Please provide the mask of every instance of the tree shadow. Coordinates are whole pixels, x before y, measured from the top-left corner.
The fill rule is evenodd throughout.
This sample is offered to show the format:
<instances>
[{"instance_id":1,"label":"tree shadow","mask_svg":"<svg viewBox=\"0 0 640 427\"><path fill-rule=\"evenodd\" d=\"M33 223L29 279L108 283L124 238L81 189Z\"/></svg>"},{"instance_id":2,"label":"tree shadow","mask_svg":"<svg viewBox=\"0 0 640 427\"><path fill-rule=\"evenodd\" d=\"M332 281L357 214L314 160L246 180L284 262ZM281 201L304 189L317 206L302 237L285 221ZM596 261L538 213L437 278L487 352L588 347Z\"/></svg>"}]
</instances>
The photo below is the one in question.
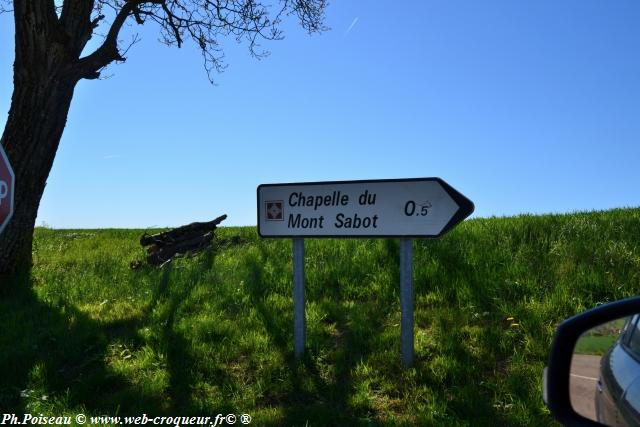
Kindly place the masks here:
<instances>
[{"instance_id":1,"label":"tree shadow","mask_svg":"<svg viewBox=\"0 0 640 427\"><path fill-rule=\"evenodd\" d=\"M186 286L171 293L168 299L168 308L165 313L165 319L162 334L163 351L167 359L167 367L169 375L169 386L167 392L170 398L173 411L179 410L181 414L190 415L202 415L203 408L199 408L194 402L192 398L195 379L193 367L197 362L193 349L193 344L180 329L176 322L181 306L188 298L201 275L212 268L216 254L215 250L209 250L200 256L198 265L187 274ZM215 369L215 381L229 383L231 379L223 369ZM224 409L233 414L233 408L227 405Z\"/></svg>"},{"instance_id":2,"label":"tree shadow","mask_svg":"<svg viewBox=\"0 0 640 427\"><path fill-rule=\"evenodd\" d=\"M421 274L415 285L416 297L428 294L437 294L437 298L427 307L422 308L422 322L416 321L416 327L429 328L432 333L432 352L424 353L417 358L420 380L432 389L456 390L447 394L446 411L460 420L472 419L479 425L510 425L515 421L501 403L493 404L504 397L509 402L525 402L532 397L524 376L516 388L505 384L505 377L515 375L508 371L513 349L504 345L503 335L523 332L519 329L511 329L501 316L503 304L514 307L520 304L513 296L520 298L526 293L521 289L515 289L492 282L496 276L490 269L504 268L500 265L483 264L478 265L477 258L467 257L461 247L465 246L452 235L441 241L427 241L419 243L419 250L427 249L437 254L436 262L440 266L433 272ZM446 354L455 364L451 367L442 369L440 373L434 374L434 354ZM499 264L502 259L485 254L485 258ZM450 307L457 307L458 311L452 311Z\"/></svg>"},{"instance_id":3,"label":"tree shadow","mask_svg":"<svg viewBox=\"0 0 640 427\"><path fill-rule=\"evenodd\" d=\"M155 397L142 394L122 376L116 373L106 365L110 337L130 334L127 328L107 326L92 319L72 305L61 301L43 302L33 290L36 285L31 277L30 271L24 270L10 278L0 302L0 324L4 325L0 341L0 371L4 373L0 378L0 407L19 413L24 413L48 400L64 399L72 406L78 405L94 411L114 410L111 397L117 396L120 402L124 396L135 397L136 402L147 407L158 407L159 403Z\"/></svg>"},{"instance_id":4,"label":"tree shadow","mask_svg":"<svg viewBox=\"0 0 640 427\"><path fill-rule=\"evenodd\" d=\"M264 403L275 402L283 407L283 419L278 421L277 425L315 425L322 420L331 420L332 425L363 425L361 410L353 407L351 399L355 391L353 372L359 362L366 359L374 350L375 340L383 332L386 306L364 302L349 306L343 303L343 293L340 286L330 287L321 300L315 301L325 315L324 322L332 323L333 333L327 334L307 328L307 345L305 353L300 359L296 359L293 352L293 317L291 312L286 315L276 311L265 301L270 292L264 281L264 264L262 260L266 259L266 250L262 250L259 257L247 258L246 262L248 274L245 280L252 306L257 312L268 335L279 351L290 373L291 387L280 396L263 396ZM329 352L330 360L321 362L318 357L318 351ZM325 362L330 364L332 374L327 378ZM306 299L308 307L310 293L307 285ZM367 280L364 276L354 280Z\"/></svg>"},{"instance_id":5,"label":"tree shadow","mask_svg":"<svg viewBox=\"0 0 640 427\"><path fill-rule=\"evenodd\" d=\"M191 342L175 326L181 304L191 292L197 276L212 267L216 252L211 251L201 257L197 266L191 271L192 277L185 282L190 285L180 289L169 289L173 269L171 263L160 270L147 271L156 281L150 300L137 315L113 321L101 321L93 319L73 305L61 300L45 301L35 291L37 285L28 269L10 277L0 296L0 323L4 329L0 337L0 407L6 411L25 413L57 400L64 400L63 407L77 407L94 414L142 414L193 413L197 410L191 399L191 386L194 380L192 368L194 361ZM127 342L132 352L145 345L145 339L140 336L140 330L155 322L152 317L160 304L166 308L160 313L165 322L155 349L166 356L166 360L169 384L165 393L152 393L109 366L109 359L114 357L113 345L117 342ZM223 376L224 372L219 370L215 373Z\"/></svg>"}]
</instances>

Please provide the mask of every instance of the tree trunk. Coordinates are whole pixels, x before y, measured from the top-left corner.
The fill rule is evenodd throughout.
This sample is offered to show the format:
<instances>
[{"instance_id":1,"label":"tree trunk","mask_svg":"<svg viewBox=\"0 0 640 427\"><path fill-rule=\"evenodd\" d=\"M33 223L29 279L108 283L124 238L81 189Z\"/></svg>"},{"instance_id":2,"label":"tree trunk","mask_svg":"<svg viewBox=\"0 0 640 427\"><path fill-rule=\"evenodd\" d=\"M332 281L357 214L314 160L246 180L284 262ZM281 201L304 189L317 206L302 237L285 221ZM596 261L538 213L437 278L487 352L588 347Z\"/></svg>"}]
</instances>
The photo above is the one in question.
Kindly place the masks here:
<instances>
[{"instance_id":1,"label":"tree trunk","mask_svg":"<svg viewBox=\"0 0 640 427\"><path fill-rule=\"evenodd\" d=\"M6 152L15 174L15 207L13 216L0 238L0 276L11 273L20 268L30 267L32 258L32 237L39 205L66 122L75 84L50 78L38 83L31 81L21 83L17 77L14 80L14 91L7 123L0 141Z\"/></svg>"},{"instance_id":2,"label":"tree trunk","mask_svg":"<svg viewBox=\"0 0 640 427\"><path fill-rule=\"evenodd\" d=\"M39 204L64 128L76 80L63 76L70 59L67 48L53 36L60 33L55 11L48 2L15 1L14 12L16 33L15 41L14 88L9 114L0 142L4 147L15 174L14 215L0 237L0 278L21 268L30 267L32 258L32 236ZM0 284L7 282L0 279Z\"/></svg>"},{"instance_id":3,"label":"tree trunk","mask_svg":"<svg viewBox=\"0 0 640 427\"><path fill-rule=\"evenodd\" d=\"M19 269L31 267L33 232L39 205L65 125L75 85L82 76L73 73L73 65L77 63L78 47L70 42L69 32L75 28L81 29L92 26L87 15L77 22L69 19L66 27L57 18L54 1L35 1L22 0L14 2L15 38L14 87L9 114L0 142L4 148L15 174L14 213L10 221L0 236L0 290L7 281L1 278ZM89 14L94 2L89 2L87 6Z\"/></svg>"}]
</instances>

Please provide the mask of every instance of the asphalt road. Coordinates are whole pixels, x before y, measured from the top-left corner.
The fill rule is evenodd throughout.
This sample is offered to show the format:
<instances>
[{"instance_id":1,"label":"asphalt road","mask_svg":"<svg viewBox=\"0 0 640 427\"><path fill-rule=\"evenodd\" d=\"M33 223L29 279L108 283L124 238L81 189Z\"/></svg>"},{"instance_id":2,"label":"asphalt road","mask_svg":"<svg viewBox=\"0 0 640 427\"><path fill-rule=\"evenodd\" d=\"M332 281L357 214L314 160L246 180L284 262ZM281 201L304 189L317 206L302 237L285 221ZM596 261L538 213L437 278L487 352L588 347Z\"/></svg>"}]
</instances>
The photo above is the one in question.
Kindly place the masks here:
<instances>
[{"instance_id":1,"label":"asphalt road","mask_svg":"<svg viewBox=\"0 0 640 427\"><path fill-rule=\"evenodd\" d=\"M601 356L584 355L574 354L572 359L570 379L570 384L571 402L574 409L577 413L584 416L589 419L596 420L595 409L595 400L596 386L599 375L600 363Z\"/></svg>"}]
</instances>

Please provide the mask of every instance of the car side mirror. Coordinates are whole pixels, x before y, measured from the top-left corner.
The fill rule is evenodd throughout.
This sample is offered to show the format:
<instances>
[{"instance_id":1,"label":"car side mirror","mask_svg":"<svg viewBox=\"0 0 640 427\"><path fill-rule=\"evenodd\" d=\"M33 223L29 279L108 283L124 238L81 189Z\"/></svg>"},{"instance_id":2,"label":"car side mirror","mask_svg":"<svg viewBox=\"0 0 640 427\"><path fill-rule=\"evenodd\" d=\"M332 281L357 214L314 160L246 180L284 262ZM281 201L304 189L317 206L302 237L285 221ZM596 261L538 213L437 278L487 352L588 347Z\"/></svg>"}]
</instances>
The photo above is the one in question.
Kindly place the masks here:
<instances>
[{"instance_id":1,"label":"car side mirror","mask_svg":"<svg viewBox=\"0 0 640 427\"><path fill-rule=\"evenodd\" d=\"M556 331L552 344L548 365L543 374L543 397L552 414L563 424L571 426L640 426L640 297L633 297L597 307L572 317L562 322Z\"/></svg>"}]
</instances>

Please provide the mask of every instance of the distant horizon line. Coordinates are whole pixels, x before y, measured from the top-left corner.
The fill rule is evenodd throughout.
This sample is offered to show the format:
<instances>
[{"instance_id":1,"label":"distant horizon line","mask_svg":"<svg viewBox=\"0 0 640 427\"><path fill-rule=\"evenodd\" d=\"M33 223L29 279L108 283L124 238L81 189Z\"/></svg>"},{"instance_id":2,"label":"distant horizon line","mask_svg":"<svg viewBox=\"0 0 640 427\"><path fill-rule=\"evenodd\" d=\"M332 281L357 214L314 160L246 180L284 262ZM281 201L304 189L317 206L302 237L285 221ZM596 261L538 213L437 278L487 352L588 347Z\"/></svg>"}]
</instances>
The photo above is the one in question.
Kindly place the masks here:
<instances>
[{"instance_id":1,"label":"distant horizon line","mask_svg":"<svg viewBox=\"0 0 640 427\"><path fill-rule=\"evenodd\" d=\"M625 206L609 208L595 209L587 209L558 212L549 212L537 213L525 212L509 215L498 215L494 214L489 216L482 216L473 214L463 222L479 219L491 219L512 218L526 216L559 216L581 214L601 212L608 212L618 210L627 210L640 209L640 204L635 206ZM157 225L149 226L137 226L117 227L113 226L91 227L82 227L78 228L68 227L60 227L52 226L44 221L39 224L36 224L35 229L62 230L152 230L159 229L176 228L190 223L186 223L178 225L167 225L161 226ZM257 220L256 224L236 225L220 225L216 228L234 228L257 227ZM191 223L196 222L203 222L201 221L192 221Z\"/></svg>"}]
</instances>

